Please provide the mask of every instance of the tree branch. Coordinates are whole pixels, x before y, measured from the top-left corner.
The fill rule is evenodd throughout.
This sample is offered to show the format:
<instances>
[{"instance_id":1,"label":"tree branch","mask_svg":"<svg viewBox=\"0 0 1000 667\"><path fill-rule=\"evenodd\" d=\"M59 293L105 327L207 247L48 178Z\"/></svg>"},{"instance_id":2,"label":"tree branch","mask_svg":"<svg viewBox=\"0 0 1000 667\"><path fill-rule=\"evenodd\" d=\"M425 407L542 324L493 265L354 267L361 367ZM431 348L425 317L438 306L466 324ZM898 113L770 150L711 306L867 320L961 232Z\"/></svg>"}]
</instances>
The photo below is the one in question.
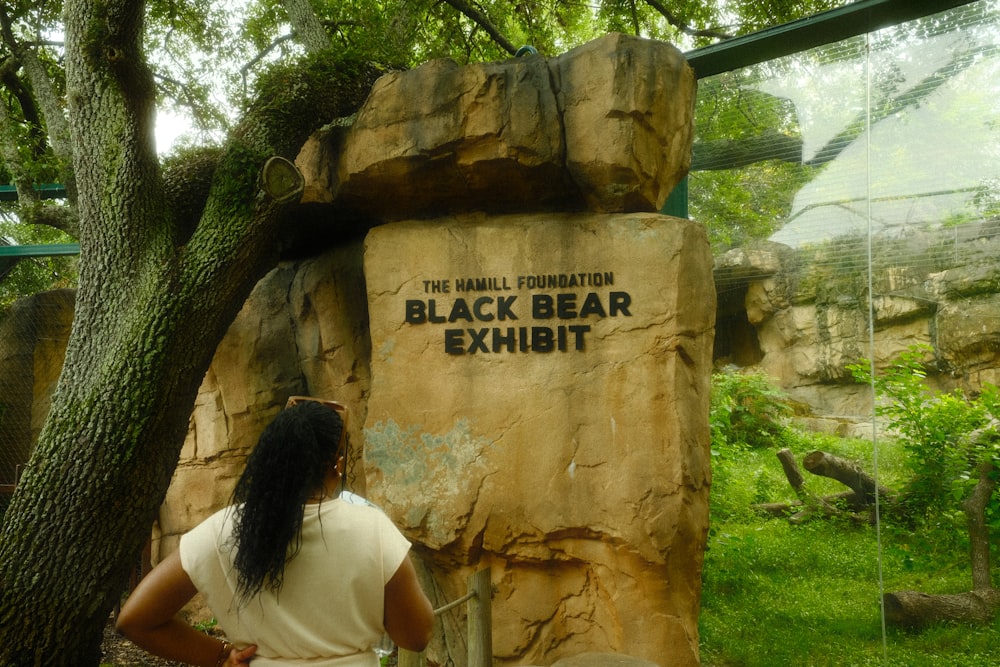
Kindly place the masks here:
<instances>
[{"instance_id":1,"label":"tree branch","mask_svg":"<svg viewBox=\"0 0 1000 667\"><path fill-rule=\"evenodd\" d=\"M17 97L24 120L30 128L34 152L36 156L52 154L60 166L59 175L71 201L75 201L76 191L71 169L73 154L68 123L60 99L44 66L39 59L34 46L19 42L16 37L7 12L0 8L0 35L15 57L4 63L2 79L12 94ZM24 203L35 200L32 187L23 188L18 184L19 199ZM17 75L16 68L22 68L28 85ZM21 168L24 179L22 161L18 158L11 169Z\"/></svg>"},{"instance_id":2,"label":"tree branch","mask_svg":"<svg viewBox=\"0 0 1000 667\"><path fill-rule=\"evenodd\" d=\"M25 224L45 225L62 231L75 238L79 237L79 220L75 207L37 200L26 202L20 199L20 190L19 197L18 218Z\"/></svg>"},{"instance_id":3,"label":"tree branch","mask_svg":"<svg viewBox=\"0 0 1000 667\"><path fill-rule=\"evenodd\" d=\"M658 0L645 0L647 4L653 8L665 18L669 24L675 27L681 32L690 36L699 37L705 37L723 40L732 38L734 35L725 33L712 29L699 29L693 28L687 24L679 17L668 9L663 3Z\"/></svg>"},{"instance_id":4,"label":"tree branch","mask_svg":"<svg viewBox=\"0 0 1000 667\"><path fill-rule=\"evenodd\" d=\"M19 201L25 203L39 199L33 188L33 182L26 170L22 158L17 149L17 132L14 123L8 113L5 105L0 104L0 156L11 173L18 196Z\"/></svg>"},{"instance_id":5,"label":"tree branch","mask_svg":"<svg viewBox=\"0 0 1000 667\"><path fill-rule=\"evenodd\" d=\"M890 500L895 498L896 494L891 490L877 484L874 478L863 471L858 463L851 461L817 450L808 454L803 461L805 467L810 473L831 478L839 481L850 488L867 504L873 503L876 495Z\"/></svg>"},{"instance_id":6,"label":"tree branch","mask_svg":"<svg viewBox=\"0 0 1000 667\"><path fill-rule=\"evenodd\" d=\"M969 443L973 450L986 450L976 469L978 480L971 494L962 502L962 509L966 515L970 540L970 552L973 589L978 591L993 588L991 573L989 529L986 514L987 507L997 485L996 474L996 465L991 454L994 441L999 437L997 429L1000 424L997 420L992 420L989 424L969 434Z\"/></svg>"},{"instance_id":7,"label":"tree branch","mask_svg":"<svg viewBox=\"0 0 1000 667\"><path fill-rule=\"evenodd\" d=\"M262 51L252 58L244 65L240 68L240 72L243 94L246 98L247 90L247 74L252 69L272 51L284 42L291 41L297 37L293 34L283 35L276 38Z\"/></svg>"},{"instance_id":8,"label":"tree branch","mask_svg":"<svg viewBox=\"0 0 1000 667\"><path fill-rule=\"evenodd\" d=\"M486 32L498 45L511 55L515 54L517 49L492 23L486 15L464 0L444 0L444 2L452 7L456 10L470 19Z\"/></svg>"},{"instance_id":9,"label":"tree branch","mask_svg":"<svg viewBox=\"0 0 1000 667\"><path fill-rule=\"evenodd\" d=\"M318 18L309 0L283 0L283 5L290 21L295 35L298 40L311 54L331 47L331 40L322 23Z\"/></svg>"},{"instance_id":10,"label":"tree branch","mask_svg":"<svg viewBox=\"0 0 1000 667\"><path fill-rule=\"evenodd\" d=\"M802 138L781 133L772 129L767 129L759 134L735 140L724 139L709 141L698 141L693 144L691 170L719 170L740 168L761 161L772 159L798 164L802 164Z\"/></svg>"},{"instance_id":11,"label":"tree branch","mask_svg":"<svg viewBox=\"0 0 1000 667\"><path fill-rule=\"evenodd\" d=\"M66 190L69 201L75 203L76 199L75 179L71 168L74 152L70 137L70 130L68 121L63 110L63 106L44 65L33 50L25 49L21 55L24 69L41 109L53 154L61 166L59 171L61 179Z\"/></svg>"}]
</instances>

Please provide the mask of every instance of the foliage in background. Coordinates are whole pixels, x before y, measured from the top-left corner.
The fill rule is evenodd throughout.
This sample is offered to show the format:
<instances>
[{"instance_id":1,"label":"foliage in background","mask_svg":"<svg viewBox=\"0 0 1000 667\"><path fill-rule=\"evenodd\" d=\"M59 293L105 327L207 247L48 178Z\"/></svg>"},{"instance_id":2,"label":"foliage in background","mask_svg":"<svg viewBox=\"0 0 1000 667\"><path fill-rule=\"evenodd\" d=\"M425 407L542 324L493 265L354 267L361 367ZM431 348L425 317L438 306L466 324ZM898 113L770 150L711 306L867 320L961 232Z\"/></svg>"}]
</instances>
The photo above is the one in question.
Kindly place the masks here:
<instances>
[{"instance_id":1,"label":"foliage in background","mask_svg":"<svg viewBox=\"0 0 1000 667\"><path fill-rule=\"evenodd\" d=\"M77 279L76 256L48 256L50 257L0 258L0 318L11 303L20 298L42 291L66 287L75 287ZM2 245L40 245L70 243L74 240L63 232L46 226L18 224L12 217L0 214L0 238L6 242Z\"/></svg>"},{"instance_id":2,"label":"foliage in background","mask_svg":"<svg viewBox=\"0 0 1000 667\"><path fill-rule=\"evenodd\" d=\"M335 48L360 53L374 61L405 69L438 58L451 58L460 64L508 59L523 45L533 45L542 56L553 57L611 31L665 41L687 50L790 21L846 4L843 0L771 0L764 2L703 2L696 0L600 0L592 4L562 0L525 0L517 3L489 0L473 3L462 0L322 0L310 3ZM231 124L235 101L243 100L266 65L295 59L304 52L289 24L290 7L302 0L262 0L247 2L239 13L224 3L190 3L156 2L151 5L150 40L157 48L150 55L158 70L171 75L158 78L164 108L193 117L200 138L216 136Z\"/></svg>"},{"instance_id":3,"label":"foliage in background","mask_svg":"<svg viewBox=\"0 0 1000 667\"><path fill-rule=\"evenodd\" d=\"M790 441L792 433L787 426L787 417L792 413L786 395L763 373L729 369L713 373L709 418L710 428L713 486L711 498L713 516L742 516L747 514L754 503L766 502L782 489L781 480L770 473L767 462L762 461L734 477L730 463L735 460L758 460L752 452L762 452L761 459L768 457L773 461L773 451L785 445ZM725 493L718 493L717 489L726 489Z\"/></svg>"},{"instance_id":4,"label":"foliage in background","mask_svg":"<svg viewBox=\"0 0 1000 667\"><path fill-rule=\"evenodd\" d=\"M713 450L735 450L765 448L783 444L788 432L786 421L792 411L787 395L763 372L752 371L727 370L713 373L710 409L710 425Z\"/></svg>"},{"instance_id":5,"label":"foliage in background","mask_svg":"<svg viewBox=\"0 0 1000 667\"><path fill-rule=\"evenodd\" d=\"M699 626L702 666L707 667L772 667L776 665L809 665L813 667L974 667L996 663L995 647L1000 640L1000 619L984 626L940 625L915 633L888 628L883 642L880 601L884 591L919 589L936 595L967 589L970 578L967 545L963 540L964 526L954 522L913 522L875 526L832 519L797 525L753 510L755 503L790 502L796 499L775 454L780 447L789 447L798 459L816 449L859 463L866 471L875 472L876 446L879 484L900 489L912 479L910 444L900 440L871 441L810 432L797 428L783 408L769 408L783 399L765 375L733 373L713 375L712 418L713 472L710 531L702 578L703 587ZM922 406L906 414L917 420L931 418L934 432L965 425L964 418L956 420L950 398L937 416L933 414L935 399L922 384L922 366L910 356L890 374L907 406ZM780 438L759 438L753 448L731 427L733 410L739 412L750 405L754 423L774 420L770 426L755 426L749 433L781 433ZM806 487L819 496L844 491L843 484L827 478L807 474ZM977 398L992 412L995 394L990 390L989 398ZM926 396L916 397L918 387Z\"/></svg>"},{"instance_id":6,"label":"foliage in background","mask_svg":"<svg viewBox=\"0 0 1000 667\"><path fill-rule=\"evenodd\" d=\"M691 172L689 176L689 208L691 217L706 224L713 249L717 253L743 245L754 239L766 238L780 227L789 215L795 193L814 176L814 170L802 164L801 130L794 106L790 100L769 95L753 89L755 79L764 75L759 66L726 73L700 80L694 116L696 125Z\"/></svg>"},{"instance_id":7,"label":"foliage in background","mask_svg":"<svg viewBox=\"0 0 1000 667\"><path fill-rule=\"evenodd\" d=\"M795 193L809 180L809 170L783 161L769 160L754 163L738 169L693 172L689 176L689 210L691 218L705 223L713 251L718 254L735 247L743 246L754 240L767 238L781 227L787 219Z\"/></svg>"},{"instance_id":8,"label":"foliage in background","mask_svg":"<svg viewBox=\"0 0 1000 667\"><path fill-rule=\"evenodd\" d=\"M321 1L308 3L337 49L360 53L374 61L403 69L437 58L448 57L462 63L510 58L513 49L529 43L550 58L606 33L616 31L674 43L684 51L844 5L843 0L700 2L696 0L601 1L589 4L552 0L528 0L516 3L487 0L475 4L460 0L346 0L341 2ZM180 149L221 142L232 128L261 73L272 64L293 62L305 52L290 23L291 12L303 1L265 0L240 3L151 1L147 4L146 33L147 51L156 81L159 114L185 117L190 129L175 144ZM61 35L61 1L36 4L16 2L3 11L4 24L15 28L11 40L0 41L0 55L12 68L10 78L0 88L0 103L6 108L4 122L0 123L0 142L12 149L0 154L0 183L14 183L17 178L36 183L58 182L68 172L69 157L47 134L55 130L44 114L52 109L30 98L40 89L20 66L26 42L16 42L13 35ZM791 164L770 161L757 163L740 170L714 172L692 194L692 210L710 222L715 246L729 246L766 236L787 212L790 195L804 177ZM0 269L0 309L19 296L75 283L75 260L64 256L5 262ZM0 235L17 244L66 243L75 239L36 227L21 211L24 224L16 223L17 203L2 205L11 222L0 223ZM46 37L31 41L31 52L47 74L56 97L65 96L62 44ZM734 87L735 105L748 112L751 124L770 129L773 111L760 111L759 94ZM722 132L728 139L748 136L740 117L723 121L735 126ZM719 116L708 112L705 133L718 133ZM789 119L787 104L777 113Z\"/></svg>"},{"instance_id":9,"label":"foliage in background","mask_svg":"<svg viewBox=\"0 0 1000 667\"><path fill-rule=\"evenodd\" d=\"M985 384L978 396L969 397L959 390L938 394L929 390L926 383L926 360L932 349L926 345L914 345L899 355L883 372L876 374L874 384L878 400L876 414L885 418L885 425L905 453L907 466L912 476L903 490L905 506L913 519L924 517L953 517L958 524L964 523L964 518L957 516L959 503L968 496L976 482L979 463L989 456L1000 462L1000 453L994 443L982 444L970 442L969 436L975 431L986 426L990 420L1000 418L1000 390L993 385ZM867 362L848 367L858 382L868 383L872 380ZM994 497L988 511L995 525L1000 515L1000 502Z\"/></svg>"}]
</instances>

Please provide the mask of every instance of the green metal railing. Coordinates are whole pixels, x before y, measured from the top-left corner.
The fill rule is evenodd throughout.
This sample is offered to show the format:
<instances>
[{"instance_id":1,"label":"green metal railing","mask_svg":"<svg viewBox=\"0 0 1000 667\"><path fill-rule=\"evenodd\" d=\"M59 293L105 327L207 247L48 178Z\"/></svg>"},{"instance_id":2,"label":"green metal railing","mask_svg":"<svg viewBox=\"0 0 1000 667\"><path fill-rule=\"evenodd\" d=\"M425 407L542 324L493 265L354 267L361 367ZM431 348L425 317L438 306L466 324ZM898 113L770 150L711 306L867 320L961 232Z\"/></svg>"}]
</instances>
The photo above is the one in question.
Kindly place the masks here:
<instances>
[{"instance_id":1,"label":"green metal railing","mask_svg":"<svg viewBox=\"0 0 1000 667\"><path fill-rule=\"evenodd\" d=\"M66 197L66 191L64 186L60 184L42 184L33 186L41 199L60 199ZM15 186L9 185L0 185L0 201L16 201L19 197Z\"/></svg>"},{"instance_id":2,"label":"green metal railing","mask_svg":"<svg viewBox=\"0 0 1000 667\"><path fill-rule=\"evenodd\" d=\"M698 79L771 60L853 37L978 1L976 0L859 0L850 4L787 23L690 51L684 54Z\"/></svg>"},{"instance_id":3,"label":"green metal railing","mask_svg":"<svg viewBox=\"0 0 1000 667\"><path fill-rule=\"evenodd\" d=\"M0 245L0 258L7 257L21 258L28 257L66 255L74 255L79 254L79 243L68 243L66 244L15 245Z\"/></svg>"},{"instance_id":4,"label":"green metal railing","mask_svg":"<svg viewBox=\"0 0 1000 667\"><path fill-rule=\"evenodd\" d=\"M27 245L8 245L0 242L0 260L7 258L16 258L12 261L29 257L40 257L62 255L74 255L79 254L79 243L59 244ZM60 184L41 184L33 187L41 199L62 199L66 197L66 191L64 186ZM0 201L17 201L18 194L15 186L7 185L0 185ZM6 263L0 262L0 267Z\"/></svg>"},{"instance_id":5,"label":"green metal railing","mask_svg":"<svg viewBox=\"0 0 1000 667\"><path fill-rule=\"evenodd\" d=\"M850 4L777 26L686 52L685 57L699 79L757 64L899 24L972 3L978 0L859 0ZM687 176L673 191L661 210L663 214L684 218L688 217Z\"/></svg>"}]
</instances>

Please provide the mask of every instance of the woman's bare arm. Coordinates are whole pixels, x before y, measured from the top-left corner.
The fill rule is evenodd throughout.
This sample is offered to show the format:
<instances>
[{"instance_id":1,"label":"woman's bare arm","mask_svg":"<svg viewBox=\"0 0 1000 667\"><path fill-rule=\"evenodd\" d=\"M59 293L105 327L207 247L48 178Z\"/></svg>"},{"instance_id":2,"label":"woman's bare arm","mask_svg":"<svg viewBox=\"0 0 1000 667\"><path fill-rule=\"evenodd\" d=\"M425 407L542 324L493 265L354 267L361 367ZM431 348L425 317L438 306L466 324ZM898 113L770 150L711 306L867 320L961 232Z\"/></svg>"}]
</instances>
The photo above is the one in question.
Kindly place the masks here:
<instances>
[{"instance_id":1,"label":"woman's bare arm","mask_svg":"<svg viewBox=\"0 0 1000 667\"><path fill-rule=\"evenodd\" d=\"M385 600L384 625L390 637L397 646L412 651L422 651L431 640L434 618L433 607L421 587L413 564L408 554L385 587Z\"/></svg>"},{"instance_id":2,"label":"woman's bare arm","mask_svg":"<svg viewBox=\"0 0 1000 667\"><path fill-rule=\"evenodd\" d=\"M220 640L202 633L180 619L176 614L198 592L181 565L179 554L175 551L155 567L141 581L125 602L117 619L117 628L138 646L158 656L195 665L217 666L224 645ZM249 665L248 660L257 651L254 645L241 650L231 649L224 664L228 666Z\"/></svg>"}]
</instances>

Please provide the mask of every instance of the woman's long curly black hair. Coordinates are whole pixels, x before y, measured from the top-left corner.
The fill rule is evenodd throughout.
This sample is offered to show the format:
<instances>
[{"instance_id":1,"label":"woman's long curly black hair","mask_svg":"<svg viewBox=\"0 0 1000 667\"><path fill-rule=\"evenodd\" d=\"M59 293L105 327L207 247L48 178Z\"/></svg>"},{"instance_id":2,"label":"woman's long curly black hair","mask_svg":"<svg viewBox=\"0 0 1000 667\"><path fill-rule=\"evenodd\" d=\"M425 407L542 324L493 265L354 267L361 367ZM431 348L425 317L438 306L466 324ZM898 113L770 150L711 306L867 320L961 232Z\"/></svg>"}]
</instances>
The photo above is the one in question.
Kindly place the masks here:
<instances>
[{"instance_id":1,"label":"woman's long curly black hair","mask_svg":"<svg viewBox=\"0 0 1000 667\"><path fill-rule=\"evenodd\" d=\"M233 538L236 549L234 562L237 572L237 598L243 604L266 587L274 593L281 589L286 563L300 550L301 530L305 502L319 490L330 467L336 465L343 432L343 420L334 410L316 401L305 401L284 409L265 429L247 460L246 468L232 493L235 508Z\"/></svg>"}]
</instances>

